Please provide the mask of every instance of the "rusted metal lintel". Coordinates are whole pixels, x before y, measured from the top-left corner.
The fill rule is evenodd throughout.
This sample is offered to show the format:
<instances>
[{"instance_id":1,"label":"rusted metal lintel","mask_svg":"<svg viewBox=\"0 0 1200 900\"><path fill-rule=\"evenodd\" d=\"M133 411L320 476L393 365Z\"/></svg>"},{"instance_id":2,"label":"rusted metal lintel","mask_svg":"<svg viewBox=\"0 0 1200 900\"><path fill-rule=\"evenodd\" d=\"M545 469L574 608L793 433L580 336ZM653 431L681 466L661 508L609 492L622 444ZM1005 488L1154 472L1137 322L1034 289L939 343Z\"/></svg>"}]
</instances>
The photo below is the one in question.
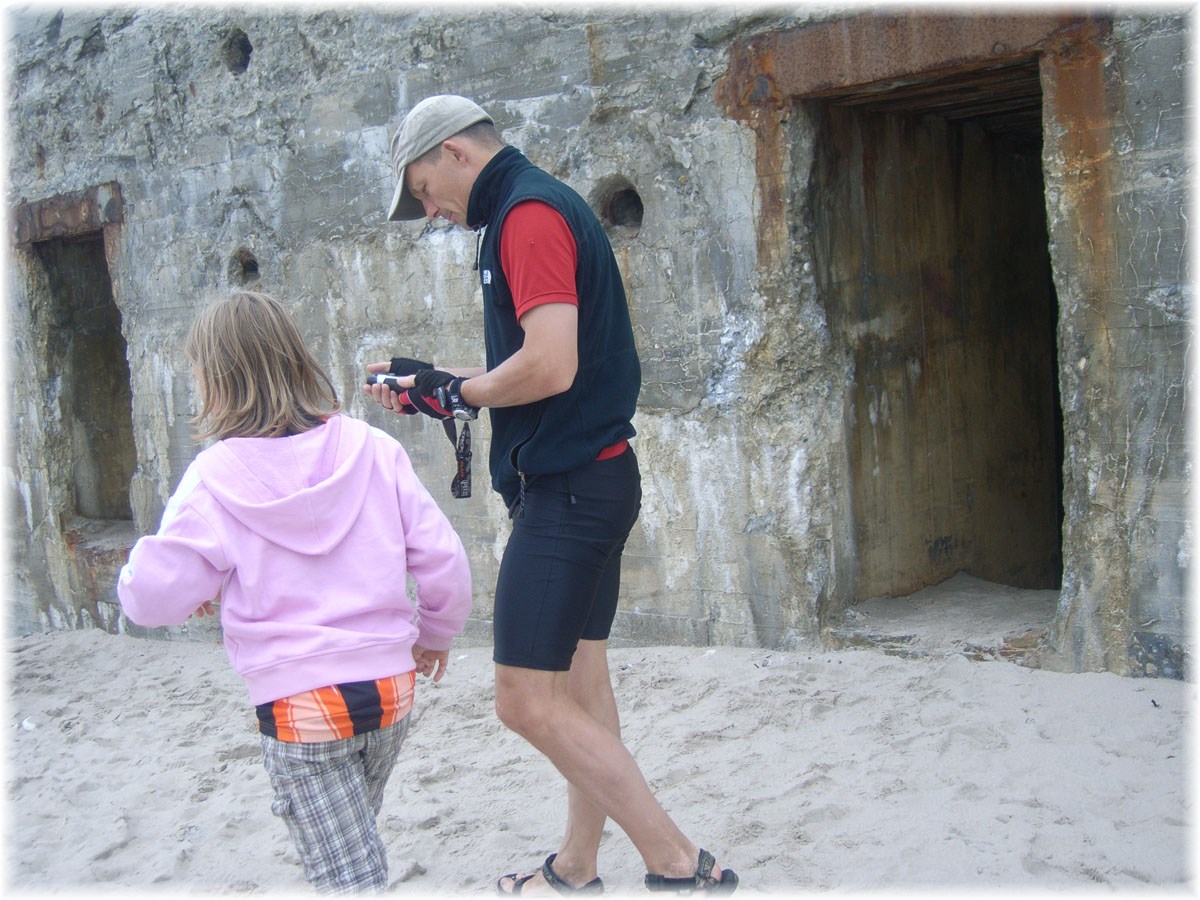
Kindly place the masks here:
<instances>
[{"instance_id":1,"label":"rusted metal lintel","mask_svg":"<svg viewBox=\"0 0 1200 900\"><path fill-rule=\"evenodd\" d=\"M833 97L849 88L903 81L931 73L959 71L1031 58L1048 45L1081 30L1094 31L1097 20L1077 15L967 14L893 13L876 11L838 20L760 34L732 46L729 71L717 89L717 98L732 118L751 119L757 110L783 107L798 98Z\"/></svg>"},{"instance_id":2,"label":"rusted metal lintel","mask_svg":"<svg viewBox=\"0 0 1200 900\"><path fill-rule=\"evenodd\" d=\"M99 231L105 226L123 222L123 199L119 182L112 181L80 191L67 193L33 202L23 201L13 211L12 219L15 242L19 245Z\"/></svg>"}]
</instances>

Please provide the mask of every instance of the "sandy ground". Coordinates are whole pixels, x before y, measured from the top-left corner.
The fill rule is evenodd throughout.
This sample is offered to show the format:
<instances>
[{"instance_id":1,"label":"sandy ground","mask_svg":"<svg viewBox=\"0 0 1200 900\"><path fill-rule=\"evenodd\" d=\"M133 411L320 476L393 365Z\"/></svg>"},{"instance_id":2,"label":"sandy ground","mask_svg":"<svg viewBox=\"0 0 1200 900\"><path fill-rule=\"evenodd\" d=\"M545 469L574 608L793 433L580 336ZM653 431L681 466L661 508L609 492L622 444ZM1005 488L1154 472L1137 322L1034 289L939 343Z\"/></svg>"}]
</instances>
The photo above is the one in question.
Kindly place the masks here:
<instances>
[{"instance_id":1,"label":"sandy ground","mask_svg":"<svg viewBox=\"0 0 1200 900\"><path fill-rule=\"evenodd\" d=\"M1180 681L1058 674L955 654L910 659L867 649L788 653L744 649L655 647L612 650L613 677L630 747L662 803L692 838L740 873L745 893L1004 889L1191 891L1190 810L1186 767L1188 714L1196 687ZM218 646L83 631L9 638L7 885L9 892L218 892L308 892L283 824L272 816L253 717L243 686ZM414 725L380 813L395 893L425 896L491 893L497 875L536 864L556 849L565 814L562 781L549 764L500 726L493 713L493 680L488 647L453 651L449 673L439 685L419 682ZM641 861L622 832L611 824L599 861L610 894L643 893Z\"/></svg>"}]
</instances>

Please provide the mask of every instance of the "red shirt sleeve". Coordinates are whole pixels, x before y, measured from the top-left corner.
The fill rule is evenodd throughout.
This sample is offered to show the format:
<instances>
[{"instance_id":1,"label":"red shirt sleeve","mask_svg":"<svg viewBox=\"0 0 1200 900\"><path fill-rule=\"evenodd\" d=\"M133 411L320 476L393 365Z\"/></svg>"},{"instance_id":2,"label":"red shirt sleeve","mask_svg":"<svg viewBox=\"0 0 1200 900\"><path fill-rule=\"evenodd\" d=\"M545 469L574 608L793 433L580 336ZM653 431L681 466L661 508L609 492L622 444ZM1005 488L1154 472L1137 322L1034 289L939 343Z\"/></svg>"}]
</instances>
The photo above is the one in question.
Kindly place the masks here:
<instances>
[{"instance_id":1,"label":"red shirt sleeve","mask_svg":"<svg viewBox=\"0 0 1200 900\"><path fill-rule=\"evenodd\" d=\"M536 306L549 303L568 303L578 305L575 281L577 249L572 233L561 215L546 203L536 200L520 202L510 210L503 223L500 252L504 274L513 296L517 319Z\"/></svg>"}]
</instances>

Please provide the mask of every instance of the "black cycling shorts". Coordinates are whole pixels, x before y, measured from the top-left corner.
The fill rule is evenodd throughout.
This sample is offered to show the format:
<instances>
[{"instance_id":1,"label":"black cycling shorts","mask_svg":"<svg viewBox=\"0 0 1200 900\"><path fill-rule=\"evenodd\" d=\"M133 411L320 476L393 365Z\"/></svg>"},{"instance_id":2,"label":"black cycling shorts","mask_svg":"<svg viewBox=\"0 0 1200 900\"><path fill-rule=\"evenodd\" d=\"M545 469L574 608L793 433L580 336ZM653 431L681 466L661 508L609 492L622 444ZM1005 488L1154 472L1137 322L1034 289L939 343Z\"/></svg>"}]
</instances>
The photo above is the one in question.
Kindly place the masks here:
<instances>
[{"instance_id":1,"label":"black cycling shorts","mask_svg":"<svg viewBox=\"0 0 1200 900\"><path fill-rule=\"evenodd\" d=\"M591 462L567 473L527 476L522 498L514 506L512 533L505 549L498 576L494 612L494 662L507 666L552 671L568 671L578 640L607 640L616 611L620 582L621 558L625 543L640 510L641 495L640 474L636 456L631 448L613 458Z\"/></svg>"}]
</instances>

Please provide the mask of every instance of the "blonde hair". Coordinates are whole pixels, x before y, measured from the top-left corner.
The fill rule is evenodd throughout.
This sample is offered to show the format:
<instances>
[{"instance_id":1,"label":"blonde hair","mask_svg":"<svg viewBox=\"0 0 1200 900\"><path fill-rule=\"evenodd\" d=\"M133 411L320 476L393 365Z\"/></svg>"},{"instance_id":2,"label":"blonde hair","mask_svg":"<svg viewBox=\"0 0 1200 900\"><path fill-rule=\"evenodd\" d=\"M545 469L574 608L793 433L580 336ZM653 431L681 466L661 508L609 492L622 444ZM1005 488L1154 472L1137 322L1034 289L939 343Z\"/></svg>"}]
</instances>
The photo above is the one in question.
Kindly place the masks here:
<instances>
[{"instance_id":1,"label":"blonde hair","mask_svg":"<svg viewBox=\"0 0 1200 900\"><path fill-rule=\"evenodd\" d=\"M276 299L261 293L241 291L203 309L190 330L184 351L199 382L203 408L193 421L200 438L277 437L300 433L316 427L341 409L332 382L308 350L292 318Z\"/></svg>"}]
</instances>

